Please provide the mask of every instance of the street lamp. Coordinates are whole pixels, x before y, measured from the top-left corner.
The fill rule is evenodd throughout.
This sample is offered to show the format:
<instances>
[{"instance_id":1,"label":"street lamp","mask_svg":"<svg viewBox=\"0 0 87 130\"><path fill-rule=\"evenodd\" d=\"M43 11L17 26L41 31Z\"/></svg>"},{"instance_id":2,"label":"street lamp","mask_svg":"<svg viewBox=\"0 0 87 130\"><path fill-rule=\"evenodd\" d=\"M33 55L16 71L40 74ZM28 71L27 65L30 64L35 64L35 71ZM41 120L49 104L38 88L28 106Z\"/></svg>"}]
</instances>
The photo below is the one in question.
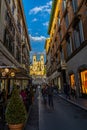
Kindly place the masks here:
<instances>
[{"instance_id":1,"label":"street lamp","mask_svg":"<svg viewBox=\"0 0 87 130\"><path fill-rule=\"evenodd\" d=\"M10 84L11 82L10 82L10 78L12 78L13 81L13 84L14 84L14 79L13 78L15 76L15 72L14 72L15 71L13 67L9 67L9 66L7 67L7 66L2 66L1 70L2 78L4 80L4 89L6 87L6 95L8 95L9 92L10 92ZM6 82L5 82L6 81ZM6 84L5 83L6 83ZM6 85L6 86L5 86ZM7 96L6 96L7 97Z\"/></svg>"},{"instance_id":2,"label":"street lamp","mask_svg":"<svg viewBox=\"0 0 87 130\"><path fill-rule=\"evenodd\" d=\"M9 69L7 68L6 67L4 71L7 73L9 72Z\"/></svg>"},{"instance_id":3,"label":"street lamp","mask_svg":"<svg viewBox=\"0 0 87 130\"><path fill-rule=\"evenodd\" d=\"M5 77L5 76L10 77L8 76L14 77L15 76L15 72L12 70L9 69L11 68L4 68L2 71L2 76Z\"/></svg>"},{"instance_id":4,"label":"street lamp","mask_svg":"<svg viewBox=\"0 0 87 130\"><path fill-rule=\"evenodd\" d=\"M10 77L12 77L16 76L15 75L14 71L13 73L12 71L10 75L12 76Z\"/></svg>"},{"instance_id":5,"label":"street lamp","mask_svg":"<svg viewBox=\"0 0 87 130\"><path fill-rule=\"evenodd\" d=\"M6 72L4 70L2 73L3 78L4 77L6 76Z\"/></svg>"}]
</instances>

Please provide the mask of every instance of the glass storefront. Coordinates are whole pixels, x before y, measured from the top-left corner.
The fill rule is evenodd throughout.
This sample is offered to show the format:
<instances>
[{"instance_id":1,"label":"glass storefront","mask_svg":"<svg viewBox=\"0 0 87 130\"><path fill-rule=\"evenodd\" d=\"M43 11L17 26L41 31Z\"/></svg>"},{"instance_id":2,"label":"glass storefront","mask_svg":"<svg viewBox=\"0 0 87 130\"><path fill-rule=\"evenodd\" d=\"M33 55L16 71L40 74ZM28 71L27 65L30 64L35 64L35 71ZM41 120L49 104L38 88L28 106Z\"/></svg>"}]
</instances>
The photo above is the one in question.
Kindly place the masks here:
<instances>
[{"instance_id":1,"label":"glass storefront","mask_svg":"<svg viewBox=\"0 0 87 130\"><path fill-rule=\"evenodd\" d=\"M87 70L85 70L81 72L80 71L81 77L82 89L82 93L87 94Z\"/></svg>"}]
</instances>

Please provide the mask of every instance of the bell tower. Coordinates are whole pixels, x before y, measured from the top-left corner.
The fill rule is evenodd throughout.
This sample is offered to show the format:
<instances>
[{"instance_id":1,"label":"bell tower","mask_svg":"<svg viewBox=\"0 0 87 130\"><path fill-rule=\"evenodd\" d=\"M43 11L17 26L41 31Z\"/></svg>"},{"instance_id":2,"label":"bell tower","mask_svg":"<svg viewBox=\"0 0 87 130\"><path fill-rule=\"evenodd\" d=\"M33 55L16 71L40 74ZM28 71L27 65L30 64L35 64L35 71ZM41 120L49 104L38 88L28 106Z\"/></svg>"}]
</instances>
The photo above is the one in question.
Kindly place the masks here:
<instances>
[{"instance_id":1,"label":"bell tower","mask_svg":"<svg viewBox=\"0 0 87 130\"><path fill-rule=\"evenodd\" d=\"M44 70L44 56L45 55L41 54L40 59L41 66L41 70Z\"/></svg>"},{"instance_id":2,"label":"bell tower","mask_svg":"<svg viewBox=\"0 0 87 130\"><path fill-rule=\"evenodd\" d=\"M33 55L33 64L37 63L36 62L36 55Z\"/></svg>"}]
</instances>

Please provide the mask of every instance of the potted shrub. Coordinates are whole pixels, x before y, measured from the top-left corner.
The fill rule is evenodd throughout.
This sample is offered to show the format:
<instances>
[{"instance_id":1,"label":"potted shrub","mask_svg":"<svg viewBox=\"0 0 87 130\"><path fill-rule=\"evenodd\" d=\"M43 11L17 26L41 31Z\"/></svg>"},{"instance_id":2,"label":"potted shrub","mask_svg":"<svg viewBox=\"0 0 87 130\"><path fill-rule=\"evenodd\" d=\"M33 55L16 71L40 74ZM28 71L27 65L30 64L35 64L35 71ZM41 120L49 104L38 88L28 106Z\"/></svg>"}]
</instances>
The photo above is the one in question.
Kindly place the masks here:
<instances>
[{"instance_id":1,"label":"potted shrub","mask_svg":"<svg viewBox=\"0 0 87 130\"><path fill-rule=\"evenodd\" d=\"M12 92L11 98L9 99L6 109L5 116L6 122L7 122L10 129L11 130L22 130L24 124L26 119L26 109L21 97L20 96L18 88L15 86Z\"/></svg>"}]
</instances>

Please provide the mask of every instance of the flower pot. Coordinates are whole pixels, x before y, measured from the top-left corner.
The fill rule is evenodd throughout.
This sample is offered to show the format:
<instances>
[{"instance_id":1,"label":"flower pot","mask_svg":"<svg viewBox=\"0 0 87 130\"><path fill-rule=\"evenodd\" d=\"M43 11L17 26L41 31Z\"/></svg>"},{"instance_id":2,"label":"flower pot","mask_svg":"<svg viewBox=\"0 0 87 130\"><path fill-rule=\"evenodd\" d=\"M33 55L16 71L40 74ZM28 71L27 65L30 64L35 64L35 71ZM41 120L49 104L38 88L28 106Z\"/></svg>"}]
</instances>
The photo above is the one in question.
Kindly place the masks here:
<instances>
[{"instance_id":1,"label":"flower pot","mask_svg":"<svg viewBox=\"0 0 87 130\"><path fill-rule=\"evenodd\" d=\"M11 130L22 130L24 124L8 124L8 125L10 129Z\"/></svg>"}]
</instances>

